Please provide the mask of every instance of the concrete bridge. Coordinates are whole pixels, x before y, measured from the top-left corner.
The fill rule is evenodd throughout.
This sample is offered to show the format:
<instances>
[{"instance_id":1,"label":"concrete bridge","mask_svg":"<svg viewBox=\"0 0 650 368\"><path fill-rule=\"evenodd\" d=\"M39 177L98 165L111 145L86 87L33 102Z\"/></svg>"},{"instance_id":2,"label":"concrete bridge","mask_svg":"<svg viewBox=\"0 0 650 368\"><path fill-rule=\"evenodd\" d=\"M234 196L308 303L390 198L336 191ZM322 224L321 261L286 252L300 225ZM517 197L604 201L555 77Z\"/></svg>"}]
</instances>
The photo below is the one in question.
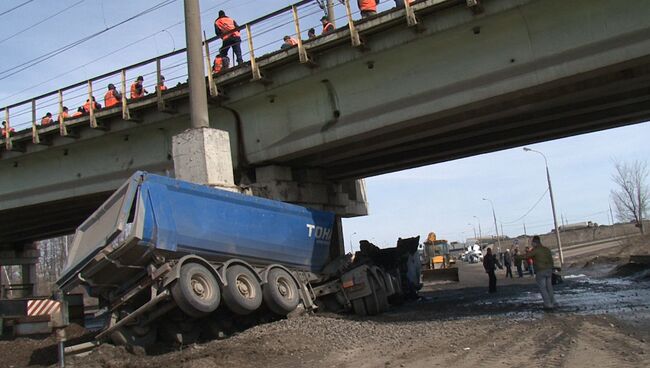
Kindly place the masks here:
<instances>
[{"instance_id":1,"label":"concrete bridge","mask_svg":"<svg viewBox=\"0 0 650 368\"><path fill-rule=\"evenodd\" d=\"M484 0L476 7L474 1L445 0L422 0L412 6L417 25L405 10L389 10L373 18L338 27L336 32L304 43L302 47L268 54L211 78L210 117L212 127L229 132L236 184L259 195L336 211L341 217L367 214L367 203L361 178L522 145L641 122L650 119L650 2L605 0ZM189 127L187 85L182 84L162 94L65 122L61 125L16 127L15 135L3 138L0 165L0 242L6 249L51 236L70 232L136 169L174 175L171 138ZM7 107L12 112L31 101Z\"/></svg>"}]
</instances>

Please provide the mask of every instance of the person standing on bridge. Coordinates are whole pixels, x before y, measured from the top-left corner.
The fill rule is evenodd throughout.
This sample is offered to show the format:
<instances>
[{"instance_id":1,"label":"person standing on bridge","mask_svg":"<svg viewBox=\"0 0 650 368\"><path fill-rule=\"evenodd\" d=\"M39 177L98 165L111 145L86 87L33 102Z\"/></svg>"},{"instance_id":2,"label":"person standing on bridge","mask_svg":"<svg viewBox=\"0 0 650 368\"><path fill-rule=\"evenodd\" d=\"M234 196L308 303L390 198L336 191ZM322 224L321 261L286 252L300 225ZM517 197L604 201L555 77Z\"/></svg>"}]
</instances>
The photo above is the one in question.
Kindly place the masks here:
<instances>
[{"instance_id":1,"label":"person standing on bridge","mask_svg":"<svg viewBox=\"0 0 650 368\"><path fill-rule=\"evenodd\" d=\"M552 253L549 248L543 246L539 236L533 236L531 244L532 242L533 249L525 255L533 260L535 267L535 277L543 300L544 310L551 310L557 306L554 296L552 283L553 263Z\"/></svg>"},{"instance_id":2,"label":"person standing on bridge","mask_svg":"<svg viewBox=\"0 0 650 368\"><path fill-rule=\"evenodd\" d=\"M378 1L374 0L357 0L358 5L362 18L366 18L377 15L377 5Z\"/></svg>"},{"instance_id":3,"label":"person standing on bridge","mask_svg":"<svg viewBox=\"0 0 650 368\"><path fill-rule=\"evenodd\" d=\"M227 56L223 56L219 54L217 54L214 60L212 70L213 74L217 74L224 70L229 68L229 59Z\"/></svg>"},{"instance_id":4,"label":"person standing on bridge","mask_svg":"<svg viewBox=\"0 0 650 368\"><path fill-rule=\"evenodd\" d=\"M47 112L45 116L42 118L41 122L41 126L47 126L53 122L52 115L50 112Z\"/></svg>"},{"instance_id":5,"label":"person standing on bridge","mask_svg":"<svg viewBox=\"0 0 650 368\"><path fill-rule=\"evenodd\" d=\"M106 109L117 105L121 102L122 96L120 92L115 89L117 88L113 85L115 84L110 83L107 88L108 90L105 95L104 100Z\"/></svg>"},{"instance_id":6,"label":"person standing on bridge","mask_svg":"<svg viewBox=\"0 0 650 368\"><path fill-rule=\"evenodd\" d=\"M281 50L285 50L289 49L298 45L298 44L297 40L287 35L285 37L284 35L283 41L284 41L280 48Z\"/></svg>"},{"instance_id":7,"label":"person standing on bridge","mask_svg":"<svg viewBox=\"0 0 650 368\"><path fill-rule=\"evenodd\" d=\"M496 284L497 282L495 272L497 265L500 269L501 267L496 256L492 252L491 248L487 248L486 254L483 259L483 265L485 270L488 275L489 279L489 293L496 293Z\"/></svg>"},{"instance_id":8,"label":"person standing on bridge","mask_svg":"<svg viewBox=\"0 0 650 368\"><path fill-rule=\"evenodd\" d=\"M7 131L7 123L8 122L4 121L2 123L2 129L1 134L2 132L2 137L5 138L9 135L15 132L14 128L13 127L11 128Z\"/></svg>"},{"instance_id":9,"label":"person standing on bridge","mask_svg":"<svg viewBox=\"0 0 650 368\"><path fill-rule=\"evenodd\" d=\"M144 95L149 92L143 87L143 83L144 79L143 76L138 76L134 82L132 84L130 88L130 99L138 99L144 96Z\"/></svg>"},{"instance_id":10,"label":"person standing on bridge","mask_svg":"<svg viewBox=\"0 0 650 368\"><path fill-rule=\"evenodd\" d=\"M231 18L227 16L223 10L220 10L218 18L214 21L215 34L222 39L222 46L220 49L219 54L226 57L231 46L236 56L237 65L242 64L243 60L241 50L241 39L238 24Z\"/></svg>"},{"instance_id":11,"label":"person standing on bridge","mask_svg":"<svg viewBox=\"0 0 650 368\"><path fill-rule=\"evenodd\" d=\"M323 28L321 34L324 35L328 34L334 31L334 27L332 23L330 22L329 21L327 16L323 16L321 19L321 23Z\"/></svg>"}]
</instances>

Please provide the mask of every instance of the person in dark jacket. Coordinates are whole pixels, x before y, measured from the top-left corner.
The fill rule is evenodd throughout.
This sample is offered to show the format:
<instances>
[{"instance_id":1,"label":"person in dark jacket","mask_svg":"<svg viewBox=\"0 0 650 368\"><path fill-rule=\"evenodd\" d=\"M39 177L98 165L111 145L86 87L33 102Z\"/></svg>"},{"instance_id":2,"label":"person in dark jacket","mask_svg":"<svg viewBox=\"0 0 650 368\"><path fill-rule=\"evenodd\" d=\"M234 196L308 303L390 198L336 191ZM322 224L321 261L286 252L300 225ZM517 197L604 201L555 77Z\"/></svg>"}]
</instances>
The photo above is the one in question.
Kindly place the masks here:
<instances>
[{"instance_id":1,"label":"person in dark jacket","mask_svg":"<svg viewBox=\"0 0 650 368\"><path fill-rule=\"evenodd\" d=\"M513 279L512 268L512 257L508 248L506 250L504 254L504 261L503 263L506 269L506 279L508 276Z\"/></svg>"},{"instance_id":2,"label":"person in dark jacket","mask_svg":"<svg viewBox=\"0 0 650 368\"><path fill-rule=\"evenodd\" d=\"M523 273L522 266L523 259L519 251L519 248L515 248L513 257L517 270L519 279L523 277Z\"/></svg>"},{"instance_id":3,"label":"person in dark jacket","mask_svg":"<svg viewBox=\"0 0 650 368\"><path fill-rule=\"evenodd\" d=\"M483 259L483 265L485 270L488 275L489 279L489 293L496 293L496 277L495 273L496 267L502 268L496 256L492 252L491 248L487 248L487 252Z\"/></svg>"}]
</instances>

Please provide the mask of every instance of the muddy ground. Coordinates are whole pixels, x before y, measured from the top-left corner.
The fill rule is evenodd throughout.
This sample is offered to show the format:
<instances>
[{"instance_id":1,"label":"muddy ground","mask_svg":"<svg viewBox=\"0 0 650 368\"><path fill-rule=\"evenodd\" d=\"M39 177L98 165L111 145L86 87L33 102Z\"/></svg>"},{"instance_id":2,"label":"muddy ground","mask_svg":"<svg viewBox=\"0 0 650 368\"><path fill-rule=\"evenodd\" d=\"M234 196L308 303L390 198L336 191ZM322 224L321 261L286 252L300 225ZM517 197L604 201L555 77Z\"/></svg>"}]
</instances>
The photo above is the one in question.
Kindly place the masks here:
<instances>
[{"instance_id":1,"label":"muddy ground","mask_svg":"<svg viewBox=\"0 0 650 368\"><path fill-rule=\"evenodd\" d=\"M584 254L571 260L567 280L556 288L560 308L554 313L544 313L541 308L541 301L532 277L505 279L502 271L498 277L498 293L487 295L487 278L480 265L460 265L461 283L426 285L422 300L402 305L381 316L362 318L349 315L318 314L270 323L254 327L227 339L179 347L160 345L147 353L130 353L122 348L104 345L88 356L69 359L67 367L191 367L196 368L213 367L476 367L522 366L533 367L650 367L650 278L635 272L635 277L604 277L624 262L624 251L617 250L610 254L600 251L598 259L592 254ZM55 357L51 339L0 340L0 367L48 366ZM72 331L74 336L82 335L83 331Z\"/></svg>"}]
</instances>

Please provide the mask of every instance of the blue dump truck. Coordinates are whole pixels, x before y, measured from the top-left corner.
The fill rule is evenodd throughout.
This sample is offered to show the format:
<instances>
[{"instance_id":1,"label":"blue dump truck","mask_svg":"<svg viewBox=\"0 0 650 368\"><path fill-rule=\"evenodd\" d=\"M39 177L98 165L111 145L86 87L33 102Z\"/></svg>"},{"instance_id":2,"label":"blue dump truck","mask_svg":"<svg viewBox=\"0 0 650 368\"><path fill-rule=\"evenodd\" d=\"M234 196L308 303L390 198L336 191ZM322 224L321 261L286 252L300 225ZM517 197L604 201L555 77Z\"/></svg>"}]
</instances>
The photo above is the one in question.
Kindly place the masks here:
<instances>
[{"instance_id":1,"label":"blue dump truck","mask_svg":"<svg viewBox=\"0 0 650 368\"><path fill-rule=\"evenodd\" d=\"M57 284L64 293L82 285L91 297L97 297L105 325L96 337L97 342L110 340L123 345L149 345L159 337L181 343L189 343L205 332L215 337L226 334L238 324L250 325L274 316L285 316L300 307L308 311L323 308L338 311L348 310L361 315L373 315L386 310L389 297L401 294L400 274L390 273L378 266L352 261L351 257L332 250L335 223L334 214L285 203L217 189L138 171L77 229L66 266Z\"/></svg>"}]
</instances>

